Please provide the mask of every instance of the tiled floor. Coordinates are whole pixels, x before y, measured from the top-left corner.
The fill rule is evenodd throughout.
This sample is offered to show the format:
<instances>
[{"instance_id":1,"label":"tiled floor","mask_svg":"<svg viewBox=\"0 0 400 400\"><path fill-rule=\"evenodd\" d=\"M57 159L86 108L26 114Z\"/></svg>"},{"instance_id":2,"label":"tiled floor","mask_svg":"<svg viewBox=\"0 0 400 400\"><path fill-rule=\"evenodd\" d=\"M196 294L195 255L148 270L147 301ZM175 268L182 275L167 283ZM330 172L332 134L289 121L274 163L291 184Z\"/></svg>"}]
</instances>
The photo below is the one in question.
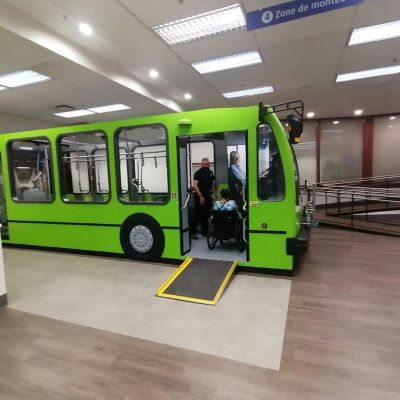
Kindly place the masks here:
<instances>
[{"instance_id":1,"label":"tiled floor","mask_svg":"<svg viewBox=\"0 0 400 400\"><path fill-rule=\"evenodd\" d=\"M214 307L155 297L155 292L176 268L164 265L134 262L122 259L117 259L7 248L4 253L9 302L10 308L135 337L224 357L267 368L279 370L291 281L284 278L272 278L264 276L235 275L218 304Z\"/></svg>"},{"instance_id":2,"label":"tiled floor","mask_svg":"<svg viewBox=\"0 0 400 400\"><path fill-rule=\"evenodd\" d=\"M300 262L292 282L281 366L277 371L185 349L82 326L18 311L6 307L0 309L0 400L252 400L398 400L400 396L400 268L399 264L400 242L398 238L332 229L317 228L313 232L311 246L308 253ZM82 278L88 269L82 264ZM17 257L16 264L23 261L24 256ZM19 279L23 279L24 270L20 269ZM36 281L43 281L45 277L37 276ZM70 281L65 271L66 285ZM51 265L44 256L43 263ZM71 258L70 263L80 268Z\"/></svg>"}]
</instances>

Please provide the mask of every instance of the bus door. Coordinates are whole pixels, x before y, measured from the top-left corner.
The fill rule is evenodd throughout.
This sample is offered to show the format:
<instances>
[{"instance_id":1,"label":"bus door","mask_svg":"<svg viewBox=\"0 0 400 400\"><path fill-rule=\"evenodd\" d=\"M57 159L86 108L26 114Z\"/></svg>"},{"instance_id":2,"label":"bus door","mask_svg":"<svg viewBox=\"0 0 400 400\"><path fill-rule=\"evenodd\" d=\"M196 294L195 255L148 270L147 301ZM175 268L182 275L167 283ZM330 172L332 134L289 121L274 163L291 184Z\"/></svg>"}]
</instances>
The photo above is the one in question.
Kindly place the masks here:
<instances>
[{"instance_id":1,"label":"bus door","mask_svg":"<svg viewBox=\"0 0 400 400\"><path fill-rule=\"evenodd\" d=\"M191 163L190 150L190 138L186 136L177 137L179 178L179 199L180 221L181 254L183 255L187 253L191 250L190 225L189 205L191 194L190 167Z\"/></svg>"},{"instance_id":2,"label":"bus door","mask_svg":"<svg viewBox=\"0 0 400 400\"><path fill-rule=\"evenodd\" d=\"M0 213L1 235L1 239L9 239L8 234L7 213L5 197L4 190L4 178L2 169L1 156L1 152L0 155Z\"/></svg>"}]
</instances>

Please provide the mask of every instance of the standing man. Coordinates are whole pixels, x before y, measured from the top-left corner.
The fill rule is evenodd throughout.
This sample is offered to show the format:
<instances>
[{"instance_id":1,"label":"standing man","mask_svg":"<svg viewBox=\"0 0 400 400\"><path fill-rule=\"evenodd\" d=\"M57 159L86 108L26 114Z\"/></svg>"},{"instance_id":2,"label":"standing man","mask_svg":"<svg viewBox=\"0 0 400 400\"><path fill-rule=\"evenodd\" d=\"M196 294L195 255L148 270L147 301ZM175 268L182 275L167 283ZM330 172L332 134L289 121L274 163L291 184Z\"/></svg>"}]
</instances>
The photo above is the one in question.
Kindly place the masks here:
<instances>
[{"instance_id":1,"label":"standing man","mask_svg":"<svg viewBox=\"0 0 400 400\"><path fill-rule=\"evenodd\" d=\"M207 236L208 224L208 219L212 201L212 197L215 191L215 177L213 172L210 168L210 163L208 158L202 158L202 167L194 174L192 186L195 191L195 197L194 195L195 205L194 212L192 217L190 229L192 239L197 239L197 235L196 232L198 223L201 222L203 236Z\"/></svg>"},{"instance_id":2,"label":"standing man","mask_svg":"<svg viewBox=\"0 0 400 400\"><path fill-rule=\"evenodd\" d=\"M230 166L228 170L228 182L229 188L231 192L231 199L238 202L242 202L243 190L245 186L246 180L246 174L240 167L240 154L236 151L230 151Z\"/></svg>"}]
</instances>

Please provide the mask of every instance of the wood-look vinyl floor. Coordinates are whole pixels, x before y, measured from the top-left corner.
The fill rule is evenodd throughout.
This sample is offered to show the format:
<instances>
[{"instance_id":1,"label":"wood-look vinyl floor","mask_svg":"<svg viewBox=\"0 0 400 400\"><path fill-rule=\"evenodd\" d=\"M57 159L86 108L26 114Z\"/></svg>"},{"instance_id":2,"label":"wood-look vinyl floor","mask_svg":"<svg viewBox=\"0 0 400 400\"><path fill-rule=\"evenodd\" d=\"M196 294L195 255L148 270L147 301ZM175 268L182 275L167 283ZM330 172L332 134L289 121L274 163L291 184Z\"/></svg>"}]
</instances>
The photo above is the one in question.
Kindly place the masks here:
<instances>
[{"instance_id":1,"label":"wood-look vinyl floor","mask_svg":"<svg viewBox=\"0 0 400 400\"><path fill-rule=\"evenodd\" d=\"M246 400L373 400L399 400L400 393L400 242L397 238L326 228L316 228L314 232L309 253L300 261L292 286L281 367L277 372L217 357L37 316L5 308L0 310L0 399L56 400L60 399L93 400L103 399Z\"/></svg>"}]
</instances>

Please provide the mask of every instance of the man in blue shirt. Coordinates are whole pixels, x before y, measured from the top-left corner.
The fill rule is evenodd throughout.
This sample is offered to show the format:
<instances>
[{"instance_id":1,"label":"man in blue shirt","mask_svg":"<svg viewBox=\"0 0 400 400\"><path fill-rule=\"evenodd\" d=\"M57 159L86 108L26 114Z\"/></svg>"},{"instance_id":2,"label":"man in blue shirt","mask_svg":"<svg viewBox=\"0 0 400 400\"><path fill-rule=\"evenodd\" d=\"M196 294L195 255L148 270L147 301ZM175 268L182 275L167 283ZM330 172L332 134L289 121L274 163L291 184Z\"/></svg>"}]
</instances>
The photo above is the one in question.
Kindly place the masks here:
<instances>
[{"instance_id":1,"label":"man in blue shirt","mask_svg":"<svg viewBox=\"0 0 400 400\"><path fill-rule=\"evenodd\" d=\"M228 170L228 183L231 194L231 199L238 201L242 196L243 190L245 186L246 180L246 174L240 167L239 163L240 159L240 154L236 151L232 151L230 154L230 166Z\"/></svg>"}]
</instances>

